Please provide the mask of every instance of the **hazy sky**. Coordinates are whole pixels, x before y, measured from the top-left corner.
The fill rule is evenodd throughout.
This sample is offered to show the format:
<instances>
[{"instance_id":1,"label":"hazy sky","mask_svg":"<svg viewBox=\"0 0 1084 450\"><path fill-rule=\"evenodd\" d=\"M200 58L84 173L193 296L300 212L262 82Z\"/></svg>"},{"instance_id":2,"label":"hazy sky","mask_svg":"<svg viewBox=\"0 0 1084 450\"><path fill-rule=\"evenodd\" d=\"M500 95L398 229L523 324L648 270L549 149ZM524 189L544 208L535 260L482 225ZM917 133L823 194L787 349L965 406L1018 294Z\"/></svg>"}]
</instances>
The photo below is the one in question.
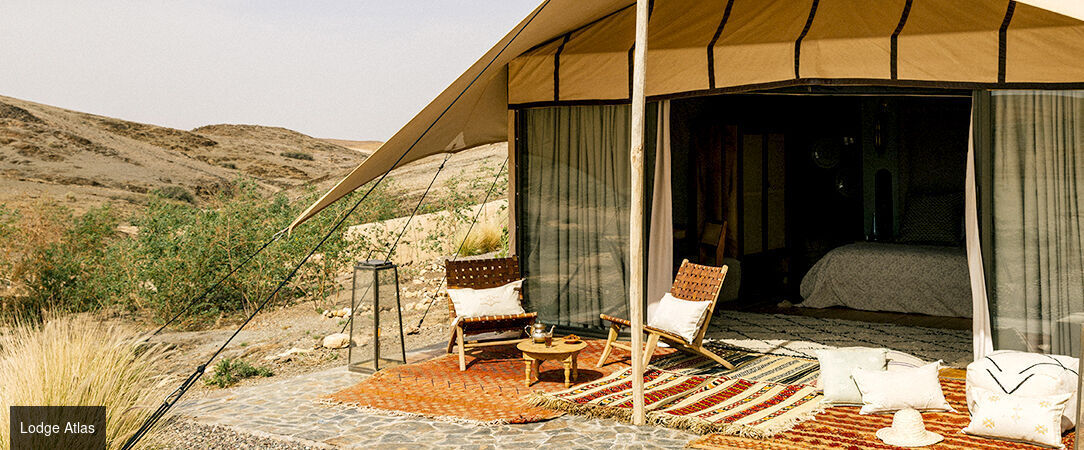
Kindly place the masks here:
<instances>
[{"instance_id":1,"label":"hazy sky","mask_svg":"<svg viewBox=\"0 0 1084 450\"><path fill-rule=\"evenodd\" d=\"M281 126L319 137L386 140L537 5L541 0L354 0L166 1L160 0L112 1L0 0L0 94L91 113L184 129L215 123L240 123Z\"/></svg>"}]
</instances>

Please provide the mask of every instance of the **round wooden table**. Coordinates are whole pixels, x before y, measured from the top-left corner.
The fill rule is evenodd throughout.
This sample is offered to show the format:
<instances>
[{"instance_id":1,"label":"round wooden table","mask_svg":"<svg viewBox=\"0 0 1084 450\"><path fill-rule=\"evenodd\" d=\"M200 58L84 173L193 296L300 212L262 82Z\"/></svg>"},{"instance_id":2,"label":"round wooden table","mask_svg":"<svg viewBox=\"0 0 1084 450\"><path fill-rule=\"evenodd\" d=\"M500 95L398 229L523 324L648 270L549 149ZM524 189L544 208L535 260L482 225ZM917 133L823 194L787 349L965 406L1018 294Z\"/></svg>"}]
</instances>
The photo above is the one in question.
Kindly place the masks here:
<instances>
[{"instance_id":1,"label":"round wooden table","mask_svg":"<svg viewBox=\"0 0 1084 450\"><path fill-rule=\"evenodd\" d=\"M566 388L571 386L571 382L578 377L578 354L588 346L583 340L573 343L567 343L562 339L554 339L551 346L533 343L529 338L516 346L522 352L526 368L526 386L533 384L532 378L537 381L539 374L539 368L543 361L553 360L562 362L564 366L565 384Z\"/></svg>"}]
</instances>

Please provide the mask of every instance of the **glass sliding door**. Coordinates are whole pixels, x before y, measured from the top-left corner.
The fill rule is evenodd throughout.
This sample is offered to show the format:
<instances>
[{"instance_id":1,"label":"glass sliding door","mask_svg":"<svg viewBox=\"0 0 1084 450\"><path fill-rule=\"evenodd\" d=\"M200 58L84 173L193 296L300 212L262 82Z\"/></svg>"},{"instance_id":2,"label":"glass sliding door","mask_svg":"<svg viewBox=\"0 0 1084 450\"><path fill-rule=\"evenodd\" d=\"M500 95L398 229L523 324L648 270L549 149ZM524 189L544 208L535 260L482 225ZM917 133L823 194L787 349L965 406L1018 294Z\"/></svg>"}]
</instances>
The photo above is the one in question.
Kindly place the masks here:
<instances>
[{"instance_id":1,"label":"glass sliding door","mask_svg":"<svg viewBox=\"0 0 1084 450\"><path fill-rule=\"evenodd\" d=\"M1080 328L1084 320L1084 91L995 91L990 94L988 144L979 147L980 195L987 197L982 202L984 259L994 348L1080 356Z\"/></svg>"},{"instance_id":2,"label":"glass sliding door","mask_svg":"<svg viewBox=\"0 0 1084 450\"><path fill-rule=\"evenodd\" d=\"M519 112L518 189L520 241L519 256L525 277L524 294L531 308L539 313L541 322L577 326L599 326L599 313L627 318L630 179L629 142L629 105L595 105L590 106L565 106L524 109Z\"/></svg>"}]
</instances>

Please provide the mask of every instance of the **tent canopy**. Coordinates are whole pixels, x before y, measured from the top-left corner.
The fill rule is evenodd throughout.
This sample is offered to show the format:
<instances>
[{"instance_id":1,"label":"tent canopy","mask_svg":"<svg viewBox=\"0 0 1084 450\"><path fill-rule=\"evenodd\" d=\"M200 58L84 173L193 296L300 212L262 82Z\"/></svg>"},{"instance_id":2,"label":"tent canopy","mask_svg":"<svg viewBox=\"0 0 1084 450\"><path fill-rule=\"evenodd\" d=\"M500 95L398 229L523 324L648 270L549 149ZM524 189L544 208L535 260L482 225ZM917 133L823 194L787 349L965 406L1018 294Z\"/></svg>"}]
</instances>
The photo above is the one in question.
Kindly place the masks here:
<instances>
[{"instance_id":1,"label":"tent canopy","mask_svg":"<svg viewBox=\"0 0 1084 450\"><path fill-rule=\"evenodd\" d=\"M647 96L656 99L815 84L973 88L1063 88L1084 86L1084 3L1077 0L1029 0L1025 2L1002 0L884 0L873 4L863 0L654 0L649 25ZM386 143L294 221L292 228L359 187L395 167L429 156L507 140L508 108L554 104L628 101L632 92L630 79L635 22L634 0L547 0L532 12Z\"/></svg>"}]
</instances>

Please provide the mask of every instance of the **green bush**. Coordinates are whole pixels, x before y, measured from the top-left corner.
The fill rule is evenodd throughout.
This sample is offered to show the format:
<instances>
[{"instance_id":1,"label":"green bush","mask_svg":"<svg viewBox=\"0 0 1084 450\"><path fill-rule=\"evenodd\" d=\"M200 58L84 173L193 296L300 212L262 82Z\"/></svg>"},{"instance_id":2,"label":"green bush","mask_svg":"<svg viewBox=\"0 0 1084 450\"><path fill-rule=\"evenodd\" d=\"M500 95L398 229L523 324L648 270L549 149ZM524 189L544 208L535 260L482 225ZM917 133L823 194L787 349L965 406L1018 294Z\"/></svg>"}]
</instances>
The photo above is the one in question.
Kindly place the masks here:
<instances>
[{"instance_id":1,"label":"green bush","mask_svg":"<svg viewBox=\"0 0 1084 450\"><path fill-rule=\"evenodd\" d=\"M284 152L280 154L281 156L294 159L311 161L315 158L310 154L302 152L296 152L290 151L288 152Z\"/></svg>"},{"instance_id":2,"label":"green bush","mask_svg":"<svg viewBox=\"0 0 1084 450\"><path fill-rule=\"evenodd\" d=\"M153 194L159 197L169 199L181 201L189 203L194 203L195 199L194 195L182 186L170 185L152 191Z\"/></svg>"},{"instance_id":3,"label":"green bush","mask_svg":"<svg viewBox=\"0 0 1084 450\"><path fill-rule=\"evenodd\" d=\"M277 232L285 227L317 197L314 191L293 202L281 193L268 198L251 182L239 181L199 207L152 196L147 209L129 219L140 230L134 238L115 232L119 220L109 208L99 208L77 217L64 205L50 204L18 211L0 208L0 289L0 306L5 313L37 319L43 310L88 311L112 304L149 314L161 322L179 312L188 302L241 263ZM223 316L250 311L274 289L364 191L366 187L325 210L273 244L187 312L181 325L199 327ZM331 291L335 274L344 269L357 250L342 237L349 225L401 216L406 208L384 186L377 189L319 251L273 299L272 306L327 296Z\"/></svg>"},{"instance_id":4,"label":"green bush","mask_svg":"<svg viewBox=\"0 0 1084 450\"><path fill-rule=\"evenodd\" d=\"M7 295L1 298L5 315L38 320L44 310L92 310L109 303L123 294L128 274L127 258L123 247L111 248L117 223L115 216L108 207L93 209L80 216L75 216L67 208L49 203L20 212L0 209L0 255L4 256L0 269L0 276L8 285Z\"/></svg>"},{"instance_id":5,"label":"green bush","mask_svg":"<svg viewBox=\"0 0 1084 450\"><path fill-rule=\"evenodd\" d=\"M205 384L216 386L220 388L225 388L233 385L244 379L256 377L269 377L273 376L273 372L269 369L265 367L256 367L245 361L238 359L225 358L214 366L214 371L210 378L205 380Z\"/></svg>"}]
</instances>

